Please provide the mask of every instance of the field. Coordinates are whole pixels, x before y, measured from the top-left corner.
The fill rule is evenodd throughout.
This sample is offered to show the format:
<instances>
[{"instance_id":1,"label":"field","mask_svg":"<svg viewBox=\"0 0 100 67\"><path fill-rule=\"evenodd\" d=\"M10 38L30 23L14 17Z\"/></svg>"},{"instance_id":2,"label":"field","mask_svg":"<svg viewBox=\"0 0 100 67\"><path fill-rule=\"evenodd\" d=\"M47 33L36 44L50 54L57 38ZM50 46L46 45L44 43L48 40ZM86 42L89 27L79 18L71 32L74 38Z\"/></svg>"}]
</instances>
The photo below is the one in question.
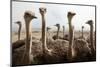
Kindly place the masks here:
<instances>
[{"instance_id":1,"label":"field","mask_svg":"<svg viewBox=\"0 0 100 67\"><path fill-rule=\"evenodd\" d=\"M32 32L32 36L38 39L42 38L41 37L41 31L34 31L36 32ZM17 41L18 37L18 36L17 32L13 32L12 35L12 42L13 42ZM56 35L56 31L52 32L50 32L46 34L50 36L47 37L54 37L52 36ZM81 32L76 31L74 34L75 34L75 37L80 37L82 35ZM21 35L21 39L25 39L25 32L22 32ZM89 37L89 32L84 32L84 34L85 38ZM63 32L61 32L60 31L59 36L63 37ZM68 34L68 32L64 32L67 34Z\"/></svg>"},{"instance_id":2,"label":"field","mask_svg":"<svg viewBox=\"0 0 100 67\"><path fill-rule=\"evenodd\" d=\"M41 37L41 32L39 31L34 31L36 32L32 32L32 43L33 41L32 45L31 50L32 48L32 53L34 57L31 59L35 59L31 61L34 61L30 64L49 64L58 63L62 63L67 62L65 63L69 62L66 57L67 57L68 41L66 45L66 41L64 40L53 40L52 42L52 38L51 40L49 39L46 40L48 49L54 50L53 51L53 52L51 56L49 55L44 55L46 56L46 60L43 59L42 52ZM22 46L16 49L13 49L12 55L13 59L12 57L13 63L13 65L25 65L25 63L21 63L23 56L25 48L25 45ZM16 42L18 38L17 39L18 35L15 31L13 34L12 32L12 43ZM51 38L56 34L56 31L52 32L50 32L46 34L47 36L47 38ZM92 61L90 60L89 59L85 57L85 59L84 60L80 60L70 61L72 62L76 62L77 61L81 62L81 61L85 62L83 61ZM77 38L81 36L81 32L75 32L75 37ZM25 32L22 32L21 35L21 40L24 40L25 38ZM87 38L89 37L89 32L84 32L84 37ZM63 33L61 31L59 35L62 37L63 37Z\"/></svg>"}]
</instances>

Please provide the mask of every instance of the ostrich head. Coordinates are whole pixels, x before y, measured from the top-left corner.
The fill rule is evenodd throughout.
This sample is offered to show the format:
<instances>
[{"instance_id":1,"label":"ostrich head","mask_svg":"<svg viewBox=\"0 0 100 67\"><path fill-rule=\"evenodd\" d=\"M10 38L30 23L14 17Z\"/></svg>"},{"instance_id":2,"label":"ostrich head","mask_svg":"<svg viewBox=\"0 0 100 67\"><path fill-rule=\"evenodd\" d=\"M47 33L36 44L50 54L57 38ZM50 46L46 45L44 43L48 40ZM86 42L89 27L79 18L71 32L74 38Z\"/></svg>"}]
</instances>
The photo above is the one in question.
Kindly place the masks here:
<instances>
[{"instance_id":1,"label":"ostrich head","mask_svg":"<svg viewBox=\"0 0 100 67\"><path fill-rule=\"evenodd\" d=\"M74 15L75 17L76 13L68 12L67 17L69 17L67 18L71 20L73 17Z\"/></svg>"},{"instance_id":2,"label":"ostrich head","mask_svg":"<svg viewBox=\"0 0 100 67\"><path fill-rule=\"evenodd\" d=\"M18 21L14 23L17 23L15 24L21 25L21 21Z\"/></svg>"},{"instance_id":3,"label":"ostrich head","mask_svg":"<svg viewBox=\"0 0 100 67\"><path fill-rule=\"evenodd\" d=\"M25 21L29 21L28 22L35 18L37 18L34 13L30 11L26 11L24 14L24 17Z\"/></svg>"},{"instance_id":4,"label":"ostrich head","mask_svg":"<svg viewBox=\"0 0 100 67\"><path fill-rule=\"evenodd\" d=\"M82 30L84 27L85 26L82 26Z\"/></svg>"},{"instance_id":5,"label":"ostrich head","mask_svg":"<svg viewBox=\"0 0 100 67\"><path fill-rule=\"evenodd\" d=\"M46 12L46 8L42 7L38 9L40 10L40 13L42 15L44 15Z\"/></svg>"},{"instance_id":6,"label":"ostrich head","mask_svg":"<svg viewBox=\"0 0 100 67\"><path fill-rule=\"evenodd\" d=\"M55 26L59 28L60 28L60 24L55 24L57 25L53 25Z\"/></svg>"},{"instance_id":7,"label":"ostrich head","mask_svg":"<svg viewBox=\"0 0 100 67\"><path fill-rule=\"evenodd\" d=\"M64 28L65 28L65 26L61 26Z\"/></svg>"},{"instance_id":8,"label":"ostrich head","mask_svg":"<svg viewBox=\"0 0 100 67\"><path fill-rule=\"evenodd\" d=\"M93 20L90 20L85 23L88 24L91 26L93 24Z\"/></svg>"},{"instance_id":9,"label":"ostrich head","mask_svg":"<svg viewBox=\"0 0 100 67\"><path fill-rule=\"evenodd\" d=\"M47 31L48 31L52 28L49 27L47 27Z\"/></svg>"}]
</instances>

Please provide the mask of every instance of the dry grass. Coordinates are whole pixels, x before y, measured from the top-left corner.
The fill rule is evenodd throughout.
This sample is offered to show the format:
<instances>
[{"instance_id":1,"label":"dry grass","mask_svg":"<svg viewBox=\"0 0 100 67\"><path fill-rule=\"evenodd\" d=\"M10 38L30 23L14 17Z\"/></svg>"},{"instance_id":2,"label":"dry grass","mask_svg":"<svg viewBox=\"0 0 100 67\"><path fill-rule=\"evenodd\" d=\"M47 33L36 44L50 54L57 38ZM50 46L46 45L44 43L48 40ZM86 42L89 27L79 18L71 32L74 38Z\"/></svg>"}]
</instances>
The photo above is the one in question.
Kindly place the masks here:
<instances>
[{"instance_id":1,"label":"dry grass","mask_svg":"<svg viewBox=\"0 0 100 67\"><path fill-rule=\"evenodd\" d=\"M46 55L42 54L42 45L40 40L41 36L41 32L33 32L32 34L33 38L32 53L34 57L33 60L32 64L48 64L55 63L59 63L70 62L66 59L69 59L67 57L67 53L68 49L67 51L68 46L68 42L63 40L55 40L55 41L51 39L50 38L57 33L55 32L50 32L50 34L47 34L47 37L50 39L47 39L47 46L48 48L53 50L51 55L49 54L44 54ZM12 55L13 65L22 65L21 60L22 56L23 58L24 49L25 51L25 46L23 46L13 51ZM13 42L17 41L17 33L12 33L12 42ZM75 37L79 37L81 34L79 32L75 32ZM21 39L25 39L25 33L21 33ZM89 35L89 32L85 32L84 35L86 39ZM60 36L64 36L62 34L64 33L60 32ZM44 57L45 55L45 59Z\"/></svg>"}]
</instances>

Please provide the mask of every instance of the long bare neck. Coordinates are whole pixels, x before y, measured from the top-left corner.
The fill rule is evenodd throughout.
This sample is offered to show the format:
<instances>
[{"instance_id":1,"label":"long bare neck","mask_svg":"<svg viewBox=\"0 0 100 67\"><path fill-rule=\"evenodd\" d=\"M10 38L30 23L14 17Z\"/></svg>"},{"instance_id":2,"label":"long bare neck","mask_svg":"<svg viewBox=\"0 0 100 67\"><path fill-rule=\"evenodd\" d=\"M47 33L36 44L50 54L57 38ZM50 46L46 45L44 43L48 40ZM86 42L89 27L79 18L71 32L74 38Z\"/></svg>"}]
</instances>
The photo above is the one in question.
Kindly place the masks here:
<instances>
[{"instance_id":1,"label":"long bare neck","mask_svg":"<svg viewBox=\"0 0 100 67\"><path fill-rule=\"evenodd\" d=\"M21 28L21 24L19 24L18 35L18 40L20 40Z\"/></svg>"},{"instance_id":2,"label":"long bare neck","mask_svg":"<svg viewBox=\"0 0 100 67\"><path fill-rule=\"evenodd\" d=\"M93 43L94 45L93 36L93 24L91 24L90 27L90 42L92 47L94 50L93 46L94 47Z\"/></svg>"},{"instance_id":3,"label":"long bare neck","mask_svg":"<svg viewBox=\"0 0 100 67\"><path fill-rule=\"evenodd\" d=\"M30 22L26 21L26 48L28 52L30 48L30 44L31 32Z\"/></svg>"},{"instance_id":4,"label":"long bare neck","mask_svg":"<svg viewBox=\"0 0 100 67\"><path fill-rule=\"evenodd\" d=\"M65 34L65 27L63 27L63 38Z\"/></svg>"},{"instance_id":5,"label":"long bare neck","mask_svg":"<svg viewBox=\"0 0 100 67\"><path fill-rule=\"evenodd\" d=\"M68 55L70 62L72 58L72 51L73 39L73 29L72 28L71 19L68 19L69 23L69 42Z\"/></svg>"},{"instance_id":6,"label":"long bare neck","mask_svg":"<svg viewBox=\"0 0 100 67\"><path fill-rule=\"evenodd\" d=\"M46 36L50 36L50 33L48 29L47 31L47 35ZM46 37L48 38L50 37Z\"/></svg>"},{"instance_id":7,"label":"long bare neck","mask_svg":"<svg viewBox=\"0 0 100 67\"><path fill-rule=\"evenodd\" d=\"M72 35L73 36L72 32L73 34L72 26L71 19L69 19L69 45L72 46L72 37L73 39Z\"/></svg>"},{"instance_id":8,"label":"long bare neck","mask_svg":"<svg viewBox=\"0 0 100 67\"><path fill-rule=\"evenodd\" d=\"M74 44L74 36L75 38L74 31L74 25L72 28L72 47Z\"/></svg>"},{"instance_id":9,"label":"long bare neck","mask_svg":"<svg viewBox=\"0 0 100 67\"><path fill-rule=\"evenodd\" d=\"M82 29L82 39L83 37L83 27Z\"/></svg>"},{"instance_id":10,"label":"long bare neck","mask_svg":"<svg viewBox=\"0 0 100 67\"><path fill-rule=\"evenodd\" d=\"M44 14L40 15L42 16L42 40L43 48L46 48L46 33L45 29L46 27L45 18Z\"/></svg>"},{"instance_id":11,"label":"long bare neck","mask_svg":"<svg viewBox=\"0 0 100 67\"><path fill-rule=\"evenodd\" d=\"M56 27L58 28L57 33L57 40L59 37L59 33L60 27Z\"/></svg>"},{"instance_id":12,"label":"long bare neck","mask_svg":"<svg viewBox=\"0 0 100 67\"><path fill-rule=\"evenodd\" d=\"M26 64L30 64L31 62L31 47L32 45L31 40L30 36L31 38L30 29L30 21L27 21L25 18L25 21L26 33L25 46L25 53L23 58L22 59L22 64L24 62Z\"/></svg>"}]
</instances>

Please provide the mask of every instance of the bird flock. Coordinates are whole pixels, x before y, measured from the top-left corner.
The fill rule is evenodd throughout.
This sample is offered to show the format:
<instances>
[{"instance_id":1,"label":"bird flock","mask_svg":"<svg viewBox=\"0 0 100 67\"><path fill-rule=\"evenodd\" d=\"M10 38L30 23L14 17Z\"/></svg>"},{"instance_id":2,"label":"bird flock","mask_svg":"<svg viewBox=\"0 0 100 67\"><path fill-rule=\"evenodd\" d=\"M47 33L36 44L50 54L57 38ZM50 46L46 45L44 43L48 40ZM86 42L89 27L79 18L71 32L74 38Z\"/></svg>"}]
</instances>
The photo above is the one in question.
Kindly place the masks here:
<instances>
[{"instance_id":1,"label":"bird flock","mask_svg":"<svg viewBox=\"0 0 100 67\"><path fill-rule=\"evenodd\" d=\"M12 43L12 64L14 65L18 65L35 64L46 64L57 63L72 62L91 61L95 61L96 59L96 49L95 38L92 36L94 36L93 31L93 20L89 20L85 23L88 24L90 27L90 37L88 39L84 38L84 34L83 33L84 33L83 28L84 30L84 26L82 26L82 34L81 37L77 38L79 37L76 38L74 34L74 28L75 30L72 20L73 19L75 15L77 15L78 14L69 11L67 14L66 18L65 19L67 18L68 19L69 31L67 35L65 32L65 26L61 27L63 28L63 37L61 37L59 36L60 30L60 24L53 25L57 27L57 34L52 37L49 37L50 34L52 34L48 31L52 28L48 27L46 27L46 22L47 24L45 17L46 17L45 14L47 13L47 9L43 7L40 8L39 9L39 13L40 11L42 25L41 30L41 38L39 40L34 37L34 35L32 35L32 30L31 26L32 22L30 22L34 19L38 19L38 17L36 17L34 12L30 11L25 11L24 16L23 15L25 22L25 28L26 32L25 35L25 39L21 40L20 37L22 24L21 21L17 21L16 24L18 24L19 27L18 32L18 39L17 41ZM22 53L18 53L20 52L22 51ZM67 26L67 23L66 24ZM21 56L18 56L19 55Z\"/></svg>"}]
</instances>

